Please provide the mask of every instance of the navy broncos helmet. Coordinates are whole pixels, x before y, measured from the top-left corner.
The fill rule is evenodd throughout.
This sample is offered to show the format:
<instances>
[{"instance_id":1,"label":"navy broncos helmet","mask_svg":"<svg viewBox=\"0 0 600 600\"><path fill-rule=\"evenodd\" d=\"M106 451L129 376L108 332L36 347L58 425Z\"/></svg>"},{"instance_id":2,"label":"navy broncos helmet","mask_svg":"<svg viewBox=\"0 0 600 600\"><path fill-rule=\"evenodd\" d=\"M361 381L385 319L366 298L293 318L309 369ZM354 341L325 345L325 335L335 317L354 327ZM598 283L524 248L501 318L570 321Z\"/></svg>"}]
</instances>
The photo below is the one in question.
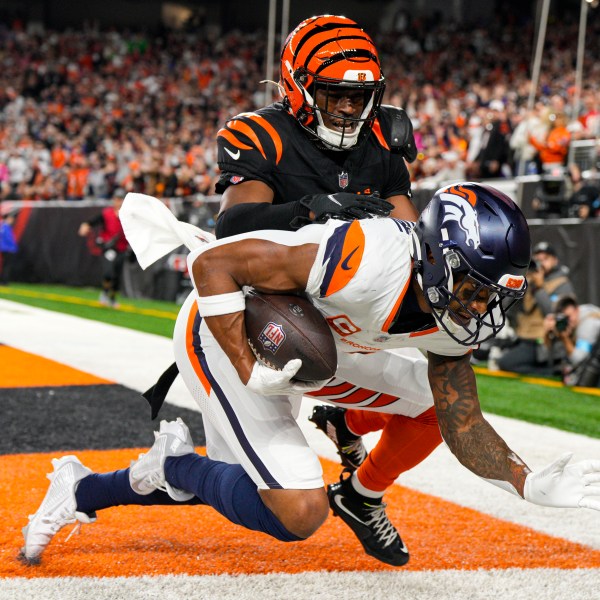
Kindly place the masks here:
<instances>
[{"instance_id":1,"label":"navy broncos helmet","mask_svg":"<svg viewBox=\"0 0 600 600\"><path fill-rule=\"evenodd\" d=\"M524 295L527 285L525 277L531 258L531 243L528 225L522 212L508 196L489 186L468 182L445 187L437 191L418 219L412 234L412 253L418 281L438 323L453 339L463 345L476 345L496 335L506 322L506 311ZM483 297L488 297L487 310L481 314L471 308L472 302Z\"/></svg>"}]
</instances>

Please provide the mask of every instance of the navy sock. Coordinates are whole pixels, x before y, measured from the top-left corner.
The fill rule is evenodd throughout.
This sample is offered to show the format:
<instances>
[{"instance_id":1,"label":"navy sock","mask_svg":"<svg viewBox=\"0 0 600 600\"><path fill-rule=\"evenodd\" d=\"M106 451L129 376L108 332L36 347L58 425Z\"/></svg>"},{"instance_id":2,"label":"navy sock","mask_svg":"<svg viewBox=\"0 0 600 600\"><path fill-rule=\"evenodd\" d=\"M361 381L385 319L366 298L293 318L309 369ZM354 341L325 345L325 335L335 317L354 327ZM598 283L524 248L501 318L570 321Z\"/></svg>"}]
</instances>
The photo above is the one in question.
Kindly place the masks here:
<instances>
[{"instance_id":1,"label":"navy sock","mask_svg":"<svg viewBox=\"0 0 600 600\"><path fill-rule=\"evenodd\" d=\"M179 457L168 457L164 467L166 480L173 486L193 493L200 499L214 508L233 523L241 525L249 529L263 532L281 541L298 541L302 539L288 531L262 501L255 484L240 465L233 465L213 460L197 454L189 454Z\"/></svg>"},{"instance_id":2,"label":"navy sock","mask_svg":"<svg viewBox=\"0 0 600 600\"><path fill-rule=\"evenodd\" d=\"M197 497L185 502L174 501L166 492L158 490L147 495L140 495L133 491L129 482L129 468L116 471L102 474L93 474L86 477L79 482L75 495L78 511L90 514L98 510L120 505L185 505L204 504Z\"/></svg>"}]
</instances>

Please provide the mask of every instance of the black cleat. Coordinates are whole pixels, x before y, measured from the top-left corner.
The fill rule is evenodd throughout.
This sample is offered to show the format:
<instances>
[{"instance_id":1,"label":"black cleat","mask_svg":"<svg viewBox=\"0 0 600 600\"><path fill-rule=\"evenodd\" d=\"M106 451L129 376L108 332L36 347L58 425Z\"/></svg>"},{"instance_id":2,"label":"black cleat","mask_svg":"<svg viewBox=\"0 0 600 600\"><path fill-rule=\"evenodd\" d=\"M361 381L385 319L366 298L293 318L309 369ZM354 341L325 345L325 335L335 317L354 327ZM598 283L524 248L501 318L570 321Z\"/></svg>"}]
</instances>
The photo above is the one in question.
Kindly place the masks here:
<instances>
[{"instance_id":1,"label":"black cleat","mask_svg":"<svg viewBox=\"0 0 600 600\"><path fill-rule=\"evenodd\" d=\"M313 412L309 419L312 422L332 440L336 446L343 466L349 470L354 471L363 463L367 456L367 452L362 441L362 437L356 435L349 430L346 424L345 417L346 409L341 407L321 405L314 406Z\"/></svg>"},{"instance_id":2,"label":"black cleat","mask_svg":"<svg viewBox=\"0 0 600 600\"><path fill-rule=\"evenodd\" d=\"M388 518L385 512L386 504L381 501L365 497L356 492L352 486L349 477L345 479L341 478L339 482L328 486L327 491L329 502L335 516L340 517L354 532L367 554L384 563L395 566L405 565L409 559L409 553L398 532Z\"/></svg>"}]
</instances>

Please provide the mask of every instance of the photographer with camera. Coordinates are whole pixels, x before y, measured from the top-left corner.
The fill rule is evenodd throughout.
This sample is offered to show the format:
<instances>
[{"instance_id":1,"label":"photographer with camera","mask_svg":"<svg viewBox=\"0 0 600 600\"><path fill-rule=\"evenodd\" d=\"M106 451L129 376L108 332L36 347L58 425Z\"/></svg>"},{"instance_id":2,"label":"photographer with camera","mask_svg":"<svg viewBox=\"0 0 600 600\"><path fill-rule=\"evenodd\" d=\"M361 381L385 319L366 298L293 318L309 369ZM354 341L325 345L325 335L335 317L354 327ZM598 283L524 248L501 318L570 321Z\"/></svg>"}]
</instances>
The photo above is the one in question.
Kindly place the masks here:
<instances>
[{"instance_id":1,"label":"photographer with camera","mask_svg":"<svg viewBox=\"0 0 600 600\"><path fill-rule=\"evenodd\" d=\"M563 380L566 385L573 385L591 387L597 387L600 377L600 308L591 304L585 304L579 305L574 295L567 295L558 299L555 306L555 312L547 315L544 321L545 341L547 348L557 343L562 345L564 349L565 359L563 367Z\"/></svg>"},{"instance_id":2,"label":"photographer with camera","mask_svg":"<svg viewBox=\"0 0 600 600\"><path fill-rule=\"evenodd\" d=\"M574 293L573 285L569 279L567 267L561 265L556 251L549 243L542 241L533 247L533 258L527 277L529 286L516 314L514 324L516 339L512 346L504 351L497 363L500 370L526 374L552 375L564 356L564 348L549 347L544 343L545 337L544 318L554 310L554 304L561 296Z\"/></svg>"}]
</instances>

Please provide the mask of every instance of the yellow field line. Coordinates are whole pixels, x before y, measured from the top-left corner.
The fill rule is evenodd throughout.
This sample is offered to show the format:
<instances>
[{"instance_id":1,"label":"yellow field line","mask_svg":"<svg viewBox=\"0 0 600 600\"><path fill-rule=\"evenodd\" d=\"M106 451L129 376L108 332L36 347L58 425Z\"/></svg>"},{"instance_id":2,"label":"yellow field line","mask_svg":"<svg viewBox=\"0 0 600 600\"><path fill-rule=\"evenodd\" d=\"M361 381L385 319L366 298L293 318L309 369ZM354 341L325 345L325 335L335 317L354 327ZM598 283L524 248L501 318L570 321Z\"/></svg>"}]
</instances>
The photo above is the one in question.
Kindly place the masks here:
<instances>
[{"instance_id":1,"label":"yellow field line","mask_svg":"<svg viewBox=\"0 0 600 600\"><path fill-rule=\"evenodd\" d=\"M473 368L475 373L487 375L500 378L507 378L518 379L519 375L515 373L511 372L503 371L491 371L486 368L474 366Z\"/></svg>"},{"instance_id":2,"label":"yellow field line","mask_svg":"<svg viewBox=\"0 0 600 600\"><path fill-rule=\"evenodd\" d=\"M1 291L1 295L17 296L56 301L72 304L102 308L107 308L96 300L87 299L71 296L66 296L58 294L46 292L38 292L27 290L15 290L8 287L3 287ZM120 304L118 308L111 308L111 310L117 310L142 315L174 320L177 318L177 314L169 312L152 309L146 309L128 305Z\"/></svg>"},{"instance_id":3,"label":"yellow field line","mask_svg":"<svg viewBox=\"0 0 600 600\"><path fill-rule=\"evenodd\" d=\"M517 379L525 383L540 385L547 387L560 388L567 387L561 381L520 375L516 373L503 371L491 371L486 368L474 366L473 368L476 373L498 378L506 378ZM575 386L567 388L576 393L581 393L591 395L600 396L600 388L579 387Z\"/></svg>"},{"instance_id":4,"label":"yellow field line","mask_svg":"<svg viewBox=\"0 0 600 600\"><path fill-rule=\"evenodd\" d=\"M587 394L590 395L600 396L600 388L578 387L576 386L571 388L574 392Z\"/></svg>"}]
</instances>

